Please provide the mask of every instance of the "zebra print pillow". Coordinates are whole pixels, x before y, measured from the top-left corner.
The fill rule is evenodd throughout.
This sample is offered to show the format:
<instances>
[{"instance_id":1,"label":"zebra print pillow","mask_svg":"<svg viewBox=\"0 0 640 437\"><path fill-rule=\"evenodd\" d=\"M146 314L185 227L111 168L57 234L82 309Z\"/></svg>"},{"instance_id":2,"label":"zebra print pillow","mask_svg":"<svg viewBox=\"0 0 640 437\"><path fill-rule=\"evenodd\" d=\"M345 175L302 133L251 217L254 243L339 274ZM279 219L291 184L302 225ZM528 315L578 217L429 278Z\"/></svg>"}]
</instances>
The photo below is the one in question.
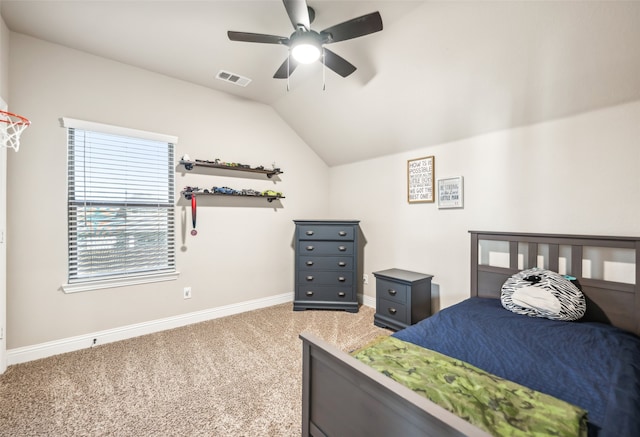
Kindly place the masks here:
<instances>
[{"instance_id":1,"label":"zebra print pillow","mask_svg":"<svg viewBox=\"0 0 640 437\"><path fill-rule=\"evenodd\" d=\"M586 302L583 294L575 285L558 273L544 269L534 268L521 271L506 280L501 289L501 303L504 308L518 314L546 318L554 320L572 321L580 319L586 311Z\"/></svg>"}]
</instances>

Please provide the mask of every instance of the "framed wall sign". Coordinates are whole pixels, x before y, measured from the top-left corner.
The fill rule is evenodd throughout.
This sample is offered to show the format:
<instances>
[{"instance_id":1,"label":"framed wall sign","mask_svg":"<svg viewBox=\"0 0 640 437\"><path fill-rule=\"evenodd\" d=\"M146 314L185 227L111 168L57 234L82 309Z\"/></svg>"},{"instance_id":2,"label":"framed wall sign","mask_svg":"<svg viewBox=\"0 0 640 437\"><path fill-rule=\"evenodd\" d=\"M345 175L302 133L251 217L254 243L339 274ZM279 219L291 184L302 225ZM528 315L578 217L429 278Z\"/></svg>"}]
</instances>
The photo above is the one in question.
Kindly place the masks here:
<instances>
[{"instance_id":1,"label":"framed wall sign","mask_svg":"<svg viewBox=\"0 0 640 437\"><path fill-rule=\"evenodd\" d=\"M457 177L447 178L438 180L438 208L463 208L463 202L464 198L463 193L463 179L462 175Z\"/></svg>"},{"instance_id":2,"label":"framed wall sign","mask_svg":"<svg viewBox=\"0 0 640 437\"><path fill-rule=\"evenodd\" d=\"M408 160L407 169L408 191L408 203L429 202L434 202L434 181L435 159L433 155L426 157Z\"/></svg>"}]
</instances>

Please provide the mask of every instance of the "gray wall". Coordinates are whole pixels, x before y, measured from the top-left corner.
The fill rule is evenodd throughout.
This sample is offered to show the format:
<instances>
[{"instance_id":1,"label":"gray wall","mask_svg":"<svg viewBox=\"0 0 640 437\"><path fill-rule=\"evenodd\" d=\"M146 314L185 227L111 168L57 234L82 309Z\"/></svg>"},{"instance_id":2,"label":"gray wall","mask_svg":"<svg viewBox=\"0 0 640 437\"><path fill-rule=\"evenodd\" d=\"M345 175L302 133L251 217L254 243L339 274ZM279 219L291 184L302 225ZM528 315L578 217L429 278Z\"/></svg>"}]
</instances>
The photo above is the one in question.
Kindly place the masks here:
<instances>
[{"instance_id":1,"label":"gray wall","mask_svg":"<svg viewBox=\"0 0 640 437\"><path fill-rule=\"evenodd\" d=\"M12 78L10 97L13 109L29 117L33 125L24 133L20 152L9 155L8 184L8 233L8 349L16 348L281 294L293 292L293 219L323 216L328 209L328 168L269 107L12 32L10 73ZM174 281L69 294L64 294L59 288L67 280L66 185L66 130L60 127L59 118L63 116L179 136L176 157L187 153L193 158L222 160L269 166L274 162L285 171L277 184L266 178L248 179L177 172L176 192L188 185L201 187L224 186L260 189L275 188L286 196L278 209L263 199L253 199L228 207L206 206L206 199L199 202L196 238L189 235L192 215L185 199L177 202L177 262L180 278ZM184 301L181 289L192 286L193 298Z\"/></svg>"},{"instance_id":2,"label":"gray wall","mask_svg":"<svg viewBox=\"0 0 640 437\"><path fill-rule=\"evenodd\" d=\"M360 218L367 244L365 248L365 273L395 267L433 274L434 290L440 292L435 307L448 306L468 296L470 278L469 265L470 247L468 230L539 232L606 235L640 235L640 105L640 101L536 125L491 133L455 142L343 166L330 168L332 212ZM464 176L464 209L438 209L437 203L407 204L407 159L435 155L435 179ZM374 280L364 287L364 295L375 296Z\"/></svg>"}]
</instances>

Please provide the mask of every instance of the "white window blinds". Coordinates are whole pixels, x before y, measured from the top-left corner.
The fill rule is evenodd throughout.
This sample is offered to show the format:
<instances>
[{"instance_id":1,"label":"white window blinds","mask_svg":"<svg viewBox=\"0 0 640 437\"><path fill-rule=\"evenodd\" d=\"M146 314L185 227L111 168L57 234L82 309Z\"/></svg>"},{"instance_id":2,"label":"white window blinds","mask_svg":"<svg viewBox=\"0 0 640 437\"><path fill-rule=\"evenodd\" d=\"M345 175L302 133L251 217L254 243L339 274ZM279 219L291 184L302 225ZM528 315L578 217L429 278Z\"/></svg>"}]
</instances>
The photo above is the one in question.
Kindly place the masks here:
<instances>
[{"instance_id":1,"label":"white window blinds","mask_svg":"<svg viewBox=\"0 0 640 437\"><path fill-rule=\"evenodd\" d=\"M80 121L64 118L63 125L68 131L68 193L69 283L106 280L175 272L174 191L174 137Z\"/></svg>"}]
</instances>

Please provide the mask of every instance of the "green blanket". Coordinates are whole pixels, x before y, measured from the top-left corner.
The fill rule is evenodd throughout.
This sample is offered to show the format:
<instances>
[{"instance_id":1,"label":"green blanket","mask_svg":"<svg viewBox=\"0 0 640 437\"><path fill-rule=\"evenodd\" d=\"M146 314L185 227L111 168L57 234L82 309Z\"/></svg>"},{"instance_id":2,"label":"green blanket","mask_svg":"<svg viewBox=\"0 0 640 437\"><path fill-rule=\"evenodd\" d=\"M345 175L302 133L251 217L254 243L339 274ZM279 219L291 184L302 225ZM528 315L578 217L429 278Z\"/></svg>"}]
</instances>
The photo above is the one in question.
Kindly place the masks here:
<instances>
[{"instance_id":1,"label":"green blanket","mask_svg":"<svg viewBox=\"0 0 640 437\"><path fill-rule=\"evenodd\" d=\"M495 436L587 436L586 411L555 398L493 375L464 362L392 337L383 337L352 353L354 357L467 421Z\"/></svg>"}]
</instances>

